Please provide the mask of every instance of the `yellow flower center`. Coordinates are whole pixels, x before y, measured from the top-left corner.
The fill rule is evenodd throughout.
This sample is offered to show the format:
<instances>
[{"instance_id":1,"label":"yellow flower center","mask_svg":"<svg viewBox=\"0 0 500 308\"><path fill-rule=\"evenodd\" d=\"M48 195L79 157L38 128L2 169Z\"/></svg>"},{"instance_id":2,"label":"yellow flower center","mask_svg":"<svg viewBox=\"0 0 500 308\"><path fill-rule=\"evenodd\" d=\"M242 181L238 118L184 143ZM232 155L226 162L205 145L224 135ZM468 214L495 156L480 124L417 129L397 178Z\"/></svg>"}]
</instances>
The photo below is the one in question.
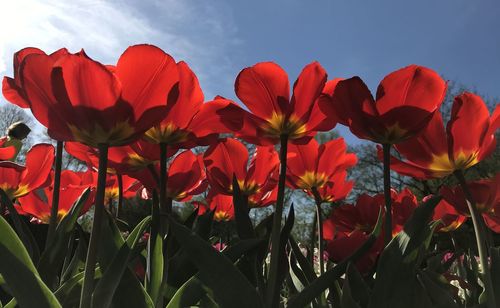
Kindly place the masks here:
<instances>
[{"instance_id":1,"label":"yellow flower center","mask_svg":"<svg viewBox=\"0 0 500 308\"><path fill-rule=\"evenodd\" d=\"M217 222L224 221L229 221L230 219L230 215L225 211L216 211L214 214L214 220L219 221Z\"/></svg>"},{"instance_id":2,"label":"yellow flower center","mask_svg":"<svg viewBox=\"0 0 500 308\"><path fill-rule=\"evenodd\" d=\"M11 184L7 183L2 183L4 184L0 184L0 188L6 193L10 200L11 199L12 199L23 196L29 193L29 186L27 185L21 185L16 188L11 186Z\"/></svg>"},{"instance_id":3,"label":"yellow flower center","mask_svg":"<svg viewBox=\"0 0 500 308\"><path fill-rule=\"evenodd\" d=\"M188 133L180 129L173 123L170 122L165 125L156 126L151 128L145 133L144 138L148 141L152 143L165 143L174 144L183 142L188 139Z\"/></svg>"},{"instance_id":4,"label":"yellow flower center","mask_svg":"<svg viewBox=\"0 0 500 308\"><path fill-rule=\"evenodd\" d=\"M434 176L439 177L443 177L452 173L456 170L463 170L469 168L478 163L478 158L477 160L478 153L474 152L469 154L464 153L466 152L460 151L456 156L454 162L450 160L447 153L440 155L433 155L432 162L428 168L433 171Z\"/></svg>"},{"instance_id":5,"label":"yellow flower center","mask_svg":"<svg viewBox=\"0 0 500 308\"><path fill-rule=\"evenodd\" d=\"M70 124L68 126L74 137L76 141L95 147L99 144L107 144L111 146L123 145L129 141L130 137L134 134L135 130L131 127L127 121L122 122L118 122L112 129L105 129L99 125L95 124L92 129L88 130L82 129Z\"/></svg>"},{"instance_id":6,"label":"yellow flower center","mask_svg":"<svg viewBox=\"0 0 500 308\"><path fill-rule=\"evenodd\" d=\"M306 171L303 175L299 177L299 180L297 184L300 188L305 189L310 189L314 187L318 188L322 186L326 183L327 179L327 178L326 174L322 173L317 173L313 171Z\"/></svg>"},{"instance_id":7,"label":"yellow flower center","mask_svg":"<svg viewBox=\"0 0 500 308\"><path fill-rule=\"evenodd\" d=\"M272 117L268 120L263 129L269 136L274 137L278 137L281 135L288 135L289 139L296 139L302 137L306 134L306 125L301 122L296 116L292 114L287 120L286 116L282 114L278 114L273 112Z\"/></svg>"}]
</instances>

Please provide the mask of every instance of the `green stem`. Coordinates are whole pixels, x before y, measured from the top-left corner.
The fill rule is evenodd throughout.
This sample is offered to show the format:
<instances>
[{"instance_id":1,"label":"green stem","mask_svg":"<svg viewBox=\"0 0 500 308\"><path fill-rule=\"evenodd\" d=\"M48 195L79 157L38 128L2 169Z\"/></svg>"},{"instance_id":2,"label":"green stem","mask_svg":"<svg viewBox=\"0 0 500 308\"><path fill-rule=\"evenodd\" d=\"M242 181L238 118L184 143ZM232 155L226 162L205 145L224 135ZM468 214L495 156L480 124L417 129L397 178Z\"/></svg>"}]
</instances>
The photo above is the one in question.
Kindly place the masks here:
<instances>
[{"instance_id":1,"label":"green stem","mask_svg":"<svg viewBox=\"0 0 500 308\"><path fill-rule=\"evenodd\" d=\"M46 248L49 244L52 241L57 224L58 212L59 197L61 172L62 167L63 141L57 141L56 148L55 166L54 181L52 196L51 213L49 221L48 233L47 235Z\"/></svg>"},{"instance_id":2,"label":"green stem","mask_svg":"<svg viewBox=\"0 0 500 308\"><path fill-rule=\"evenodd\" d=\"M391 144L383 144L383 170L384 188L385 210L386 208L385 215L385 243L386 245L391 241L392 237L392 221L391 198L391 194L390 187L391 189L390 168L390 154Z\"/></svg>"},{"instance_id":3,"label":"green stem","mask_svg":"<svg viewBox=\"0 0 500 308\"><path fill-rule=\"evenodd\" d=\"M123 179L121 174L117 174L118 190L118 201L116 213L116 218L118 219L120 216L122 210L123 204Z\"/></svg>"},{"instance_id":4,"label":"green stem","mask_svg":"<svg viewBox=\"0 0 500 308\"><path fill-rule=\"evenodd\" d=\"M162 212L170 213L171 212L171 208L167 208L167 196L166 196L168 176L167 169L167 144L165 143L161 143L159 144L160 148L160 198L159 200L160 204L160 208Z\"/></svg>"},{"instance_id":5,"label":"green stem","mask_svg":"<svg viewBox=\"0 0 500 308\"><path fill-rule=\"evenodd\" d=\"M280 171L279 175L277 199L273 220L271 239L271 246L270 263L266 298L268 307L276 307L278 304L279 296L280 292L278 282L278 276L280 252L280 240L281 226L284 203L284 198L286 175L287 146L288 140L288 135L280 135L280 143L281 143L279 156L280 160Z\"/></svg>"},{"instance_id":6,"label":"green stem","mask_svg":"<svg viewBox=\"0 0 500 308\"><path fill-rule=\"evenodd\" d=\"M315 200L316 208L316 223L317 227L318 243L318 259L320 270L320 274L321 276L324 272L324 266L323 253L324 249L323 244L323 234L322 215L321 204L322 202L321 197L316 187L313 187L312 190Z\"/></svg>"},{"instance_id":7,"label":"green stem","mask_svg":"<svg viewBox=\"0 0 500 308\"><path fill-rule=\"evenodd\" d=\"M98 144L99 156L99 161L98 172L97 189L95 199L94 216L87 254L84 277L80 301L80 308L90 308L94 283L94 277L97 258L97 252L99 241L104 210L104 202L106 181L107 169L107 159L109 144Z\"/></svg>"},{"instance_id":8,"label":"green stem","mask_svg":"<svg viewBox=\"0 0 500 308\"><path fill-rule=\"evenodd\" d=\"M479 256L483 271L484 283L486 298L486 303L488 308L492 308L496 307L495 295L489 267L487 249L485 234L483 217L478 212L475 201L466 183L462 170L457 170L454 174L458 180L467 200L467 205L469 209L473 223Z\"/></svg>"}]
</instances>

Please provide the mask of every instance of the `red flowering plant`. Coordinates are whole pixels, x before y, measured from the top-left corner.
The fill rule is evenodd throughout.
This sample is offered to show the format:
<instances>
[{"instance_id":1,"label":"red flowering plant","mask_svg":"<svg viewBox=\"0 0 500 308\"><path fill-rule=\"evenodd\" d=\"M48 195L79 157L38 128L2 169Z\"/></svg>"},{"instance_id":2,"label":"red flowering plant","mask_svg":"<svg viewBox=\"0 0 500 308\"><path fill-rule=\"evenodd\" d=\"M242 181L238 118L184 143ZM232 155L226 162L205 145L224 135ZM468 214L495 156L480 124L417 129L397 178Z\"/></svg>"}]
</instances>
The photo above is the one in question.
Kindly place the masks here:
<instances>
[{"instance_id":1,"label":"red flowering plant","mask_svg":"<svg viewBox=\"0 0 500 308\"><path fill-rule=\"evenodd\" d=\"M323 236L322 211L321 206L322 202L339 200L346 196L351 189L354 183L352 182L345 183L345 170L355 165L357 161L356 155L351 153L346 153L346 145L343 139L339 138L320 145L313 138L306 145L296 145L292 144L288 153L288 182L291 187L301 189L314 198L316 205L316 216L318 232L318 250L319 256L320 272L324 273L323 257L323 249L322 240ZM331 195L334 190L342 193L337 195Z\"/></svg>"},{"instance_id":2,"label":"red flowering plant","mask_svg":"<svg viewBox=\"0 0 500 308\"><path fill-rule=\"evenodd\" d=\"M335 79L329 82L321 99L319 105L331 118L335 118L340 123L349 127L352 133L360 138L370 140L383 145L384 151L384 187L387 212L389 213L386 219L386 242L390 239L389 228L392 223L390 197L390 169L388 161L391 145L399 143L420 133L428 124L432 116L437 112L444 98L446 91L446 84L438 74L431 69L415 65L411 65L389 74L381 81L377 89L376 99L374 99L368 88L359 77L354 77L344 80Z\"/></svg>"},{"instance_id":3,"label":"red flowering plant","mask_svg":"<svg viewBox=\"0 0 500 308\"><path fill-rule=\"evenodd\" d=\"M180 307L191 306L250 307L427 307L496 306L498 290L497 280L500 257L497 234L500 230L498 176L487 179L498 170L487 170L480 179L466 182L463 172L497 152L495 136L499 122L499 107L491 115L481 97L467 92L456 97L446 126L439 109L448 85L435 71L414 64L390 73L380 82L375 99L359 77L327 81L327 71L316 61L305 66L292 87L286 71L273 62L261 62L242 70L235 79L235 92L244 107L219 95L207 103L197 77L186 62L178 62L154 45L129 46L115 65L104 65L90 58L83 51L73 54L63 48L49 55L36 48L25 48L14 55L13 77L4 77L2 91L8 101L31 111L58 145L37 144L25 154L20 149L30 129L17 122L0 141L0 186L1 190L0 245L0 302L23 307ZM381 144L380 154L384 161L384 195L377 186L371 191L353 190L358 158L342 138L319 142L315 132L331 130L338 123L348 126L356 137ZM425 179L434 179L439 187L430 197L412 192ZM393 170L412 178L395 189L390 187L389 162ZM87 170L77 171L64 159L64 150L85 164ZM454 174L459 186L450 186L440 180ZM314 214L308 206L315 202Z\"/></svg>"}]
</instances>

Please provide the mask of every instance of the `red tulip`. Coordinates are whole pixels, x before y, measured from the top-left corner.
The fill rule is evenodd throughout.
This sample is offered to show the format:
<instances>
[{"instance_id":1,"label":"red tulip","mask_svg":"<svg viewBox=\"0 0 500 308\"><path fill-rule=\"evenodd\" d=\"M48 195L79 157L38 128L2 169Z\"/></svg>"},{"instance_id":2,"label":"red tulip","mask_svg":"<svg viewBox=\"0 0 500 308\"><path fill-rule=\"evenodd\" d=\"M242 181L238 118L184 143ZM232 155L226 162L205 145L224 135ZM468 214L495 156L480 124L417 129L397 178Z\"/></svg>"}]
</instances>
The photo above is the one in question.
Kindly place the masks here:
<instances>
[{"instance_id":1,"label":"red tulip","mask_svg":"<svg viewBox=\"0 0 500 308\"><path fill-rule=\"evenodd\" d=\"M372 197L364 194L359 197L355 206L351 205L344 205L334 209L329 218L323 222L323 236L327 243L326 250L333 261L338 263L348 257L366 241L369 235L375 227L380 210L383 210L383 204L384 200L382 194ZM368 252L356 262L357 269L362 273L367 273L373 268L379 255L383 248L383 240L380 236L374 245Z\"/></svg>"},{"instance_id":2,"label":"red tulip","mask_svg":"<svg viewBox=\"0 0 500 308\"><path fill-rule=\"evenodd\" d=\"M413 212L418 206L418 202L416 197L407 187L399 193L393 190L392 193L392 202L393 222L393 226L392 233L395 237L399 232L403 230L404 225L413 213Z\"/></svg>"},{"instance_id":3,"label":"red tulip","mask_svg":"<svg viewBox=\"0 0 500 308\"><path fill-rule=\"evenodd\" d=\"M344 80L334 80L329 82L320 101L320 109L331 118L336 120L340 123L349 127L352 133L360 138L383 144L396 144L417 134L425 128L433 115L438 109L444 98L446 91L446 84L436 72L422 66L410 65L387 75L381 82L377 90L376 101L372 96L368 88L358 76Z\"/></svg>"},{"instance_id":4,"label":"red tulip","mask_svg":"<svg viewBox=\"0 0 500 308\"><path fill-rule=\"evenodd\" d=\"M14 159L17 153L17 148L13 145L9 145L8 138L9 137L4 137L0 138L0 161L6 160L10 160Z\"/></svg>"},{"instance_id":5,"label":"red tulip","mask_svg":"<svg viewBox=\"0 0 500 308\"><path fill-rule=\"evenodd\" d=\"M213 220L220 222L225 221L229 221L234 219L234 207L232 197L227 195L219 194L214 194L213 192L209 192L207 199L208 204L207 208L214 212ZM200 215L204 212L200 213Z\"/></svg>"},{"instance_id":6,"label":"red tulip","mask_svg":"<svg viewBox=\"0 0 500 308\"><path fill-rule=\"evenodd\" d=\"M219 142L210 146L204 155L204 161L207 171L207 176L212 189L215 192L228 195L232 195L233 191L233 176L235 176L240 188L242 194L249 197L249 206L255 206L262 205L262 200L257 200L257 196L274 202L276 194L275 190L277 183L279 160L278 155L272 146L257 146L254 154L248 163L248 150L242 143L234 139L221 139Z\"/></svg>"},{"instance_id":7,"label":"red tulip","mask_svg":"<svg viewBox=\"0 0 500 308\"><path fill-rule=\"evenodd\" d=\"M0 188L4 190L8 196L12 199L27 195L30 191L49 185L51 180L50 174L54 158L54 146L47 144L37 144L30 149L26 155L26 162L25 167L9 161L4 161L0 162Z\"/></svg>"},{"instance_id":8,"label":"red tulip","mask_svg":"<svg viewBox=\"0 0 500 308\"><path fill-rule=\"evenodd\" d=\"M166 143L170 147L191 148L198 145L205 145L209 143L214 139L217 138L217 134L207 133L204 126L206 119L201 111L204 107L204 96L196 76L185 62L180 61L177 66L179 74L178 93L177 100L167 105L167 114L160 123L148 130L145 134L144 139L154 144L161 143Z\"/></svg>"},{"instance_id":9,"label":"red tulip","mask_svg":"<svg viewBox=\"0 0 500 308\"><path fill-rule=\"evenodd\" d=\"M152 153L152 147L142 148L135 142L130 145L117 147L113 147L108 150L108 173L129 174L133 174L146 168L150 165L155 163L155 161L148 158L158 156L158 152ZM69 154L82 161L94 168L98 168L99 153L98 149L76 142L65 142L65 149Z\"/></svg>"},{"instance_id":10,"label":"red tulip","mask_svg":"<svg viewBox=\"0 0 500 308\"><path fill-rule=\"evenodd\" d=\"M495 232L500 233L500 173L493 178L466 183L469 190L476 205L477 211L482 214L486 224L489 228ZM465 195L463 189L459 186L453 187L455 188L443 187L440 191L440 193L446 201L450 204L461 214L466 216L470 216Z\"/></svg>"},{"instance_id":11,"label":"red tulip","mask_svg":"<svg viewBox=\"0 0 500 308\"><path fill-rule=\"evenodd\" d=\"M291 144L287 156L287 169L288 167L287 177L288 183L291 187L305 190L308 194L313 195L312 190L316 189L325 193L327 189L332 190L335 184L334 177L336 177L338 189L341 188L345 178L336 175L346 170L346 169L355 165L357 161L356 155L351 153L346 153L347 147L343 138L339 138L325 143L320 146L315 139L311 139L307 144L301 145L297 145ZM332 198L325 195L323 201ZM353 182L346 184L352 188ZM349 187L343 187L344 190Z\"/></svg>"},{"instance_id":12,"label":"red tulip","mask_svg":"<svg viewBox=\"0 0 500 308\"><path fill-rule=\"evenodd\" d=\"M170 198L177 201L189 201L193 196L201 193L206 190L207 187L206 176L201 155L195 155L191 150L186 150L175 157L170 165L168 172L168 178L166 194ZM150 172L142 172L134 175L149 191L159 188L159 183ZM159 167L158 163L155 167L157 175Z\"/></svg>"},{"instance_id":13,"label":"red tulip","mask_svg":"<svg viewBox=\"0 0 500 308\"><path fill-rule=\"evenodd\" d=\"M246 106L249 111L243 109L232 101L219 97L207 104L207 113L219 120L211 122L213 129L223 132L233 132L236 136L254 144L266 145L279 143L281 135L286 135L293 143L301 143L306 142L319 130L330 130L335 126L336 122L326 118L317 106L317 100L326 82L327 74L318 62L313 62L305 67L294 84L292 96L290 100L290 89L288 76L284 70L276 64L271 62L263 62L242 70L235 81L235 90L237 95Z\"/></svg>"},{"instance_id":14,"label":"red tulip","mask_svg":"<svg viewBox=\"0 0 500 308\"><path fill-rule=\"evenodd\" d=\"M434 213L432 219L434 221L440 220L441 223L437 226L436 231L443 232L448 232L453 231L457 229L466 221L467 217L461 214L449 203L443 198L437 205L434 210Z\"/></svg>"},{"instance_id":15,"label":"red tulip","mask_svg":"<svg viewBox=\"0 0 500 308\"><path fill-rule=\"evenodd\" d=\"M473 166L491 154L496 146L495 133L500 124L500 109L498 105L491 118L485 104L479 96L466 92L456 97L453 104L451 116L445 130L442 118L440 113L436 112L425 130L418 136L397 145L396 149L406 160L400 160L394 157L391 158L391 168L399 173L418 178L440 178L451 174L457 170L464 170Z\"/></svg>"},{"instance_id":16,"label":"red tulip","mask_svg":"<svg viewBox=\"0 0 500 308\"><path fill-rule=\"evenodd\" d=\"M72 55L63 49L47 56L43 51L34 48L24 49L14 55L14 79L5 76L3 83L3 93L8 100L22 107L30 107L37 120L48 129L49 135L56 140L65 141L78 141L97 148L98 143L113 146L124 145L138 138L152 126L161 121L166 113L169 94L179 79L175 61L160 49L150 45L137 45L128 48L121 56L116 66L105 66L91 59L82 51Z\"/></svg>"},{"instance_id":17,"label":"red tulip","mask_svg":"<svg viewBox=\"0 0 500 308\"><path fill-rule=\"evenodd\" d=\"M333 202L341 200L346 198L351 191L354 185L354 181L346 181L347 173L346 171L341 171L336 173L332 176L331 180L317 190L323 202Z\"/></svg>"},{"instance_id":18,"label":"red tulip","mask_svg":"<svg viewBox=\"0 0 500 308\"><path fill-rule=\"evenodd\" d=\"M18 199L19 204L16 208L20 214L33 216L37 222L48 224L50 219L53 193L53 184L36 192L29 193L29 194ZM62 171L61 177L60 200L58 206L58 213L57 221L59 221L65 216L87 187L86 185L81 185L82 181L81 176L82 175L69 170ZM95 188L93 188L82 209L79 215L80 216L87 212L93 203L95 192Z\"/></svg>"}]
</instances>

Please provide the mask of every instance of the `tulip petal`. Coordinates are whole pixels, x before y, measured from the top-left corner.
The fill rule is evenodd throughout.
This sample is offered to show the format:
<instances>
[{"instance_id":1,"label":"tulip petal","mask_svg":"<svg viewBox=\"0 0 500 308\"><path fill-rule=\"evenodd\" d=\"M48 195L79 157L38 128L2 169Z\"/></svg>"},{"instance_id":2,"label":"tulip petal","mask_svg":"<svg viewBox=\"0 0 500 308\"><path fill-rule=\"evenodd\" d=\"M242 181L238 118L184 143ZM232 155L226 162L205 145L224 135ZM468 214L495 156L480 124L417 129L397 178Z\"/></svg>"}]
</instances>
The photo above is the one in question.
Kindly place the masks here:
<instances>
[{"instance_id":1,"label":"tulip petal","mask_svg":"<svg viewBox=\"0 0 500 308\"><path fill-rule=\"evenodd\" d=\"M450 157L453 157L456 163L460 160L466 160L470 161L477 160L477 154L483 143L486 134L488 130L490 122L488 109L482 99L478 96L474 94L466 92L456 97L454 101L450 120L447 125L448 139L450 143Z\"/></svg>"},{"instance_id":2,"label":"tulip petal","mask_svg":"<svg viewBox=\"0 0 500 308\"><path fill-rule=\"evenodd\" d=\"M288 114L290 89L288 76L284 70L278 65L272 62L262 62L250 67L243 69L239 74L235 82L235 91L238 97L248 108L252 113L261 118L266 120L271 119L273 115L279 115Z\"/></svg>"},{"instance_id":3,"label":"tulip petal","mask_svg":"<svg viewBox=\"0 0 500 308\"><path fill-rule=\"evenodd\" d=\"M430 69L421 66L411 65L389 74L382 80L377 90L377 100L376 107L379 114L383 114L397 106L414 106L430 112L434 111L439 107L443 100L446 92L446 83L437 73Z\"/></svg>"},{"instance_id":4,"label":"tulip petal","mask_svg":"<svg viewBox=\"0 0 500 308\"><path fill-rule=\"evenodd\" d=\"M122 98L134 107L134 113L136 120L147 110L153 107L166 107L169 94L173 88L179 81L179 76L176 64L173 58L157 47L150 45L136 45L130 47L123 53L118 61L116 68L116 74L121 82L122 86Z\"/></svg>"},{"instance_id":5,"label":"tulip petal","mask_svg":"<svg viewBox=\"0 0 500 308\"><path fill-rule=\"evenodd\" d=\"M312 62L305 67L297 79L293 87L293 95L291 101L291 108L293 108L293 114L297 116L297 118L304 122L308 122L314 103L321 93L325 85L327 78L327 74L323 67L317 62Z\"/></svg>"}]
</instances>

